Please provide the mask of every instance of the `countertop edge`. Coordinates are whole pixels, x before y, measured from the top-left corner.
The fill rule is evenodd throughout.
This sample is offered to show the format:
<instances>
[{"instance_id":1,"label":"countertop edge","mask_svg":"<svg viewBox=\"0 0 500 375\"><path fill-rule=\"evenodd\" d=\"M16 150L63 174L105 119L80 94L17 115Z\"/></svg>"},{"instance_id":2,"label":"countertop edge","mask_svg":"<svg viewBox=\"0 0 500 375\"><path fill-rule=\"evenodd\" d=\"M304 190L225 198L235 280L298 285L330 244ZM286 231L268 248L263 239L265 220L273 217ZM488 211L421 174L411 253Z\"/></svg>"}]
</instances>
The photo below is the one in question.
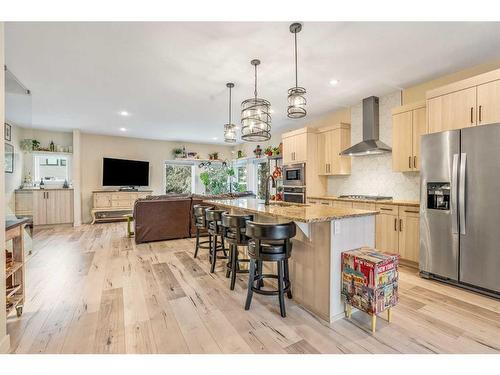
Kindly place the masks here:
<instances>
[{"instance_id":1,"label":"countertop edge","mask_svg":"<svg viewBox=\"0 0 500 375\"><path fill-rule=\"evenodd\" d=\"M335 220L339 220L356 217L370 216L374 216L379 213L376 211L353 209L362 212L358 213L354 213L338 216L327 216L315 219L303 219L295 217L282 214L278 214L269 212L264 212L251 208L240 207L224 203L217 200L203 200L204 203L211 204L225 208L230 208L262 215L274 217L278 218L282 218L293 221L305 223L315 223L326 222Z\"/></svg>"},{"instance_id":2,"label":"countertop edge","mask_svg":"<svg viewBox=\"0 0 500 375\"><path fill-rule=\"evenodd\" d=\"M307 198L314 199L318 199L343 201L354 202L364 203L385 204L391 205L406 206L419 207L420 203L417 201L409 201L387 200L367 200L361 199L341 198L333 196L307 196Z\"/></svg>"}]
</instances>

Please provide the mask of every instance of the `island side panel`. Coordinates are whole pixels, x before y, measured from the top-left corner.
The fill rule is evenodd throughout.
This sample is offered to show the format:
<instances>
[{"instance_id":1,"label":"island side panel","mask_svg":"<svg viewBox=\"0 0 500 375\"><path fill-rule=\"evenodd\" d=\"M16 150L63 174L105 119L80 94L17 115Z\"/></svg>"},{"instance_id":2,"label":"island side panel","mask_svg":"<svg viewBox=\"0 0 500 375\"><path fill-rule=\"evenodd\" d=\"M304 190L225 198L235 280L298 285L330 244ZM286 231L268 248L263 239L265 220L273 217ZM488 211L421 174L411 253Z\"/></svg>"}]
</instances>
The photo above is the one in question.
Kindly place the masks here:
<instances>
[{"instance_id":1,"label":"island side panel","mask_svg":"<svg viewBox=\"0 0 500 375\"><path fill-rule=\"evenodd\" d=\"M368 216L348 218L337 220L331 222L331 230L332 246L330 264L331 269L330 306L330 312L329 321L332 322L344 317L344 310L343 301L341 295L341 254L342 252L366 246L375 248L375 215Z\"/></svg>"}]
</instances>

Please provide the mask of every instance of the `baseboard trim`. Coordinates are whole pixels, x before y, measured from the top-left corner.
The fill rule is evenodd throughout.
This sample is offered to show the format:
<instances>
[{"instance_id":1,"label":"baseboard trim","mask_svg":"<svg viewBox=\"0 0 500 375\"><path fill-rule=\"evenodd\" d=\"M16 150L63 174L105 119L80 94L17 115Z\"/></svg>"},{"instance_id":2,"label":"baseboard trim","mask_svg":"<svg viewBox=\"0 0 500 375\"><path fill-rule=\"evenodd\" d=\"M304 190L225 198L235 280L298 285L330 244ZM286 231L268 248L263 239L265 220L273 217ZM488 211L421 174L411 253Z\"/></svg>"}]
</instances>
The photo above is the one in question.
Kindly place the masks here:
<instances>
[{"instance_id":1,"label":"baseboard trim","mask_svg":"<svg viewBox=\"0 0 500 375\"><path fill-rule=\"evenodd\" d=\"M0 354L5 354L9 353L10 349L10 335L6 335L1 339L0 344Z\"/></svg>"}]
</instances>

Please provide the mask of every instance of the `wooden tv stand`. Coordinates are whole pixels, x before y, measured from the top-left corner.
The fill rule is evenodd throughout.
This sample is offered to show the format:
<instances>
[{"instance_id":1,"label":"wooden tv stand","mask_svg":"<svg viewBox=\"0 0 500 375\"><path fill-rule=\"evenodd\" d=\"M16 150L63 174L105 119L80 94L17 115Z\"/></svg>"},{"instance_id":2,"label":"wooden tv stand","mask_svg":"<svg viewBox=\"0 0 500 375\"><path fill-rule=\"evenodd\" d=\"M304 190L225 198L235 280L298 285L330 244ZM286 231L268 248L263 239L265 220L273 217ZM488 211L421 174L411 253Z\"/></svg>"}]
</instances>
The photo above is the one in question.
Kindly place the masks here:
<instances>
[{"instance_id":1,"label":"wooden tv stand","mask_svg":"<svg viewBox=\"0 0 500 375\"><path fill-rule=\"evenodd\" d=\"M127 220L124 215L132 213L133 211L135 201L140 198L144 198L152 194L152 190L126 191L120 191L100 190L98 191L93 191L93 207L91 211L92 217L93 219L92 224L98 222Z\"/></svg>"}]
</instances>

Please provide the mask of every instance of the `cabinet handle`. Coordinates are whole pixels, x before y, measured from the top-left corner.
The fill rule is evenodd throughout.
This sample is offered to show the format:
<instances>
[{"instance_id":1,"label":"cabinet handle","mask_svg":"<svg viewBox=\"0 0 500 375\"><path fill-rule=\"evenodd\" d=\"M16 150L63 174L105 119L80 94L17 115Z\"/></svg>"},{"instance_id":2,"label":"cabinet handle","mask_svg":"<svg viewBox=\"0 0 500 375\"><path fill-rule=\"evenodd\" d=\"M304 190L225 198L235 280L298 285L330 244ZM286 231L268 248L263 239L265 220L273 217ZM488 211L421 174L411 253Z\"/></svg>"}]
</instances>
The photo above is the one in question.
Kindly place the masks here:
<instances>
[{"instance_id":1,"label":"cabinet handle","mask_svg":"<svg viewBox=\"0 0 500 375\"><path fill-rule=\"evenodd\" d=\"M413 161L414 159L414 168L417 168L417 158L415 155Z\"/></svg>"},{"instance_id":2,"label":"cabinet handle","mask_svg":"<svg viewBox=\"0 0 500 375\"><path fill-rule=\"evenodd\" d=\"M379 209L385 211L392 211L392 209L380 207Z\"/></svg>"},{"instance_id":3,"label":"cabinet handle","mask_svg":"<svg viewBox=\"0 0 500 375\"><path fill-rule=\"evenodd\" d=\"M478 113L479 118L479 122L483 121L482 120L482 105L480 105L479 108L479 115Z\"/></svg>"},{"instance_id":4,"label":"cabinet handle","mask_svg":"<svg viewBox=\"0 0 500 375\"><path fill-rule=\"evenodd\" d=\"M404 210L405 213L414 213L419 214L419 211Z\"/></svg>"},{"instance_id":5,"label":"cabinet handle","mask_svg":"<svg viewBox=\"0 0 500 375\"><path fill-rule=\"evenodd\" d=\"M399 220L400 224L400 232L403 231L403 223L402 219Z\"/></svg>"},{"instance_id":6,"label":"cabinet handle","mask_svg":"<svg viewBox=\"0 0 500 375\"><path fill-rule=\"evenodd\" d=\"M408 161L409 159L409 163L408 163L410 170L411 168L411 157L410 155Z\"/></svg>"},{"instance_id":7,"label":"cabinet handle","mask_svg":"<svg viewBox=\"0 0 500 375\"><path fill-rule=\"evenodd\" d=\"M397 218L394 218L394 230L397 231Z\"/></svg>"},{"instance_id":8,"label":"cabinet handle","mask_svg":"<svg viewBox=\"0 0 500 375\"><path fill-rule=\"evenodd\" d=\"M470 118L471 124L473 124L473 107L471 107L470 114L471 117Z\"/></svg>"}]
</instances>

